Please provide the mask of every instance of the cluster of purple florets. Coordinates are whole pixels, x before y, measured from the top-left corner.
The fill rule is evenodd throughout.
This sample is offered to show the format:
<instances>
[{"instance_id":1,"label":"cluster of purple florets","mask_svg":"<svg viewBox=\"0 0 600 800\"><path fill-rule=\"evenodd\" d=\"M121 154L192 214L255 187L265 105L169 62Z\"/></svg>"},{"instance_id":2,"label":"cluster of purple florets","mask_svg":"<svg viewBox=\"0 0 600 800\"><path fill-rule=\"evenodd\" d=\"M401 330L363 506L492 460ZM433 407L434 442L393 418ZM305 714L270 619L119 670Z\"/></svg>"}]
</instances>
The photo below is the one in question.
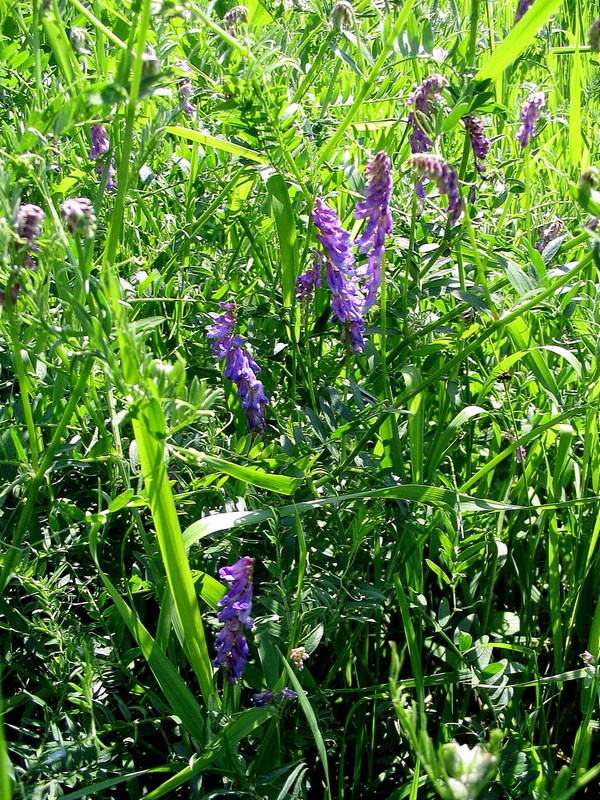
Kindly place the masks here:
<instances>
[{"instance_id":1,"label":"cluster of purple florets","mask_svg":"<svg viewBox=\"0 0 600 800\"><path fill-rule=\"evenodd\" d=\"M248 644L243 629L253 630L254 622L250 615L252 610L253 575L254 559L245 555L231 566L225 566L219 570L219 577L228 583L229 591L218 602L219 611L216 618L224 625L216 637L215 646L217 653L214 665L224 667L227 680L233 685L240 678L246 666L249 652Z\"/></svg>"},{"instance_id":2,"label":"cluster of purple florets","mask_svg":"<svg viewBox=\"0 0 600 800\"><path fill-rule=\"evenodd\" d=\"M468 115L461 118L469 137L473 151L475 168L479 174L483 173L485 168L483 163L488 155L490 147L490 142L486 135L483 122L479 117Z\"/></svg>"},{"instance_id":3,"label":"cluster of purple florets","mask_svg":"<svg viewBox=\"0 0 600 800\"><path fill-rule=\"evenodd\" d=\"M252 358L245 347L245 340L234 331L237 324L235 313L236 307L234 303L220 303L223 313L210 315L214 323L207 328L207 337L214 340L211 344L211 350L218 361L226 360L224 375L236 384L242 408L247 418L249 432L264 433L266 425L265 409L269 402L262 383L256 375L261 370Z\"/></svg>"},{"instance_id":4,"label":"cluster of purple florets","mask_svg":"<svg viewBox=\"0 0 600 800\"><path fill-rule=\"evenodd\" d=\"M321 287L321 274L322 268L325 262L321 252L314 251L313 265L297 277L295 294L296 298L299 302L307 304L312 300L316 287Z\"/></svg>"},{"instance_id":5,"label":"cluster of purple florets","mask_svg":"<svg viewBox=\"0 0 600 800\"><path fill-rule=\"evenodd\" d=\"M443 99L441 91L448 86L448 81L443 75L433 74L425 79L413 92L406 101L407 106L412 108L408 117L408 123L410 130L410 144L412 153L430 152L433 147L433 143L429 134L433 113L435 109L435 103L440 103Z\"/></svg>"},{"instance_id":6,"label":"cluster of purple florets","mask_svg":"<svg viewBox=\"0 0 600 800\"><path fill-rule=\"evenodd\" d=\"M34 270L38 267L30 254L38 252L37 240L41 234L45 216L43 210L37 205L28 203L20 205L17 211L15 222L15 230L18 240L15 249L15 265ZM15 304L20 291L20 285L16 280L10 284L10 290L0 289L0 308L6 309L7 297L9 295L11 304Z\"/></svg>"},{"instance_id":7,"label":"cluster of purple florets","mask_svg":"<svg viewBox=\"0 0 600 800\"><path fill-rule=\"evenodd\" d=\"M381 282L385 239L392 231L389 204L392 188L390 159L381 151L366 167L367 176L364 200L358 203L355 213L355 219L367 219L367 225L363 234L354 242L344 228L335 211L322 200L317 199L312 215L313 221L317 229L317 238L322 245L326 255L326 281L332 297L331 306L334 318L343 325L342 341L348 341L351 352L360 354L364 349L364 314L374 305ZM353 249L356 245L359 253L367 253L367 260L364 266L357 269Z\"/></svg>"},{"instance_id":8,"label":"cluster of purple florets","mask_svg":"<svg viewBox=\"0 0 600 800\"><path fill-rule=\"evenodd\" d=\"M535 131L536 122L539 118L546 103L546 96L544 92L539 91L537 92L532 92L527 98L522 108L521 115L522 123L517 132L516 139L520 142L522 149L525 149Z\"/></svg>"},{"instance_id":9,"label":"cluster of purple florets","mask_svg":"<svg viewBox=\"0 0 600 800\"><path fill-rule=\"evenodd\" d=\"M410 160L410 165L417 174L427 178L436 184L440 193L448 195L448 206L446 210L451 224L456 223L462 214L462 206L456 173L442 157L429 154L414 154Z\"/></svg>"},{"instance_id":10,"label":"cluster of purple florets","mask_svg":"<svg viewBox=\"0 0 600 800\"><path fill-rule=\"evenodd\" d=\"M103 175L104 163L101 159L109 150L109 138L108 133L104 125L99 123L92 125L90 132L92 143L92 147L90 151L90 160L98 160L96 168L97 176L101 180ZM107 191L113 191L117 188L116 175L116 171L114 163L114 153L110 159L107 166L106 187Z\"/></svg>"}]
</instances>

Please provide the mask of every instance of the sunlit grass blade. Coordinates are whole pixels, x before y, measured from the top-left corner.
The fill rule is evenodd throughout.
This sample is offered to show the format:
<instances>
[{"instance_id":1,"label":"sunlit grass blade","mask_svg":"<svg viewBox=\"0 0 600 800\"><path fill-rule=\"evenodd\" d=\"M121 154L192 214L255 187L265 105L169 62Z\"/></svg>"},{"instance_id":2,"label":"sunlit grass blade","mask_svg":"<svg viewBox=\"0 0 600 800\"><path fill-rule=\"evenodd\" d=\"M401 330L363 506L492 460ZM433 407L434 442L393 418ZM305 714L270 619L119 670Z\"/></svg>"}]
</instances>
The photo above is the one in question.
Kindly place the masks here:
<instances>
[{"instance_id":1,"label":"sunlit grass blade","mask_svg":"<svg viewBox=\"0 0 600 800\"><path fill-rule=\"evenodd\" d=\"M496 78L507 69L526 48L534 38L539 30L560 7L563 0L537 0L526 13L483 65L476 75L475 80L482 81Z\"/></svg>"},{"instance_id":2,"label":"sunlit grass blade","mask_svg":"<svg viewBox=\"0 0 600 800\"><path fill-rule=\"evenodd\" d=\"M122 598L100 565L98 554L98 531L102 522L94 523L90 531L90 550L102 581L120 614L139 646L174 713L179 716L189 733L199 741L203 740L205 729L205 722L202 710L194 695L181 678L176 667L160 649L147 629L136 614Z\"/></svg>"}]
</instances>

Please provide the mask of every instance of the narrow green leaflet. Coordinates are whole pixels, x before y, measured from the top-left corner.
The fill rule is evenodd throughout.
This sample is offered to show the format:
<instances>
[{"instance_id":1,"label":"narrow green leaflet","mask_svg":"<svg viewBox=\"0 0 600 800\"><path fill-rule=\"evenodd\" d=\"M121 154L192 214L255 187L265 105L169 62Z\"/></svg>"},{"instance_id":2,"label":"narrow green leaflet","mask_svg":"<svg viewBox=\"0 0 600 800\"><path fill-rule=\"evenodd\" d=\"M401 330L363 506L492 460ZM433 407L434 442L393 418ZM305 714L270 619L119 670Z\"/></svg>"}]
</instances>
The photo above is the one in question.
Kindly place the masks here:
<instances>
[{"instance_id":1,"label":"narrow green leaflet","mask_svg":"<svg viewBox=\"0 0 600 800\"><path fill-rule=\"evenodd\" d=\"M166 132L183 139L191 141L256 162L263 163L267 163L267 160L261 155L250 149L227 140L181 126L166 126Z\"/></svg>"}]
</instances>

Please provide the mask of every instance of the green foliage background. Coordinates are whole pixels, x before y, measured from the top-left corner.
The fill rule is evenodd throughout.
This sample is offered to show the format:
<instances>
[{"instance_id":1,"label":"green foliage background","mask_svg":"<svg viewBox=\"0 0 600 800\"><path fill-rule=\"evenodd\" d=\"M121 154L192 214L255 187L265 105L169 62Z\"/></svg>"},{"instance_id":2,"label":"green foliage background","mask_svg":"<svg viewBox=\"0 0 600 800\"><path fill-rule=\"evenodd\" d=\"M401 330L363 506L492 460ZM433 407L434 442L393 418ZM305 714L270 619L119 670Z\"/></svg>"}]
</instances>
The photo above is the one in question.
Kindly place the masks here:
<instances>
[{"instance_id":1,"label":"green foliage background","mask_svg":"<svg viewBox=\"0 0 600 800\"><path fill-rule=\"evenodd\" d=\"M226 3L72 0L0 1L0 288L20 284L19 296L0 310L0 674L4 703L4 734L0 741L0 796L33 800L54 798L435 797L426 755L454 739L473 747L502 730L497 777L482 790L484 798L593 798L598 776L598 539L600 524L598 236L586 223L600 208L596 193L577 182L598 161L599 57L586 45L593 4L538 0L515 27L516 1L356 2L352 27L337 32L330 23L332 5L315 0L248 2L247 21L228 31ZM381 302L368 314L364 355L349 356L331 317L326 287L303 309L294 296L295 277L311 265L316 241L310 214L317 196L331 204L354 236L362 229L352 214L364 191L365 166L379 150L391 156L393 235L387 244ZM433 186L419 205L411 171L407 99L418 83L437 72L450 81L432 124L436 150L457 170L466 214L452 227ZM231 688L212 667L220 567L246 554L256 558L251 659L241 684ZM233 302L270 400L265 438L249 436L239 399L210 353L205 327L220 301ZM15 216L19 203L37 203L47 214L33 272L16 264ZM99 223L93 239L72 237L59 214L64 199L90 197ZM89 159L91 125L101 121L109 130L119 189L106 192L107 173ZM523 152L515 137L522 105L531 90L545 90L548 102L531 143ZM491 144L484 177L478 177L461 117L482 116ZM408 698L426 718L429 735L415 744L401 723ZM254 708L253 692L293 687L300 697ZM196 113L186 117L178 94L188 63ZM300 672L287 657L299 645L311 655ZM145 72L143 53L155 53L159 73ZM555 217L562 221L550 240L536 249ZM85 44L73 46L72 28L85 29Z\"/></svg>"}]
</instances>

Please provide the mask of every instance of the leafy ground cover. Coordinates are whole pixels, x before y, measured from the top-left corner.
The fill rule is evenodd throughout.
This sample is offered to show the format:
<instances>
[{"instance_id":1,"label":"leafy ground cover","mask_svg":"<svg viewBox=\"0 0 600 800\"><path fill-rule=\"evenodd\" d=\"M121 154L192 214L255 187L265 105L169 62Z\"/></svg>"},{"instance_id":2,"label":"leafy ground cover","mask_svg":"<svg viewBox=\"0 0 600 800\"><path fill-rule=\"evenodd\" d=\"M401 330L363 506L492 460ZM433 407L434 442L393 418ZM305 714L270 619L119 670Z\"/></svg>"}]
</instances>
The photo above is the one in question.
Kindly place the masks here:
<instances>
[{"instance_id":1,"label":"leafy ground cover","mask_svg":"<svg viewBox=\"0 0 600 800\"><path fill-rule=\"evenodd\" d=\"M250 1L246 4L101 0L1 1L0 6L0 591L0 798L127 798L546 798L595 797L600 773L598 746L600 392L597 219L600 215L598 39L594 5L572 0L324 3L320 0Z\"/></svg>"}]
</instances>

